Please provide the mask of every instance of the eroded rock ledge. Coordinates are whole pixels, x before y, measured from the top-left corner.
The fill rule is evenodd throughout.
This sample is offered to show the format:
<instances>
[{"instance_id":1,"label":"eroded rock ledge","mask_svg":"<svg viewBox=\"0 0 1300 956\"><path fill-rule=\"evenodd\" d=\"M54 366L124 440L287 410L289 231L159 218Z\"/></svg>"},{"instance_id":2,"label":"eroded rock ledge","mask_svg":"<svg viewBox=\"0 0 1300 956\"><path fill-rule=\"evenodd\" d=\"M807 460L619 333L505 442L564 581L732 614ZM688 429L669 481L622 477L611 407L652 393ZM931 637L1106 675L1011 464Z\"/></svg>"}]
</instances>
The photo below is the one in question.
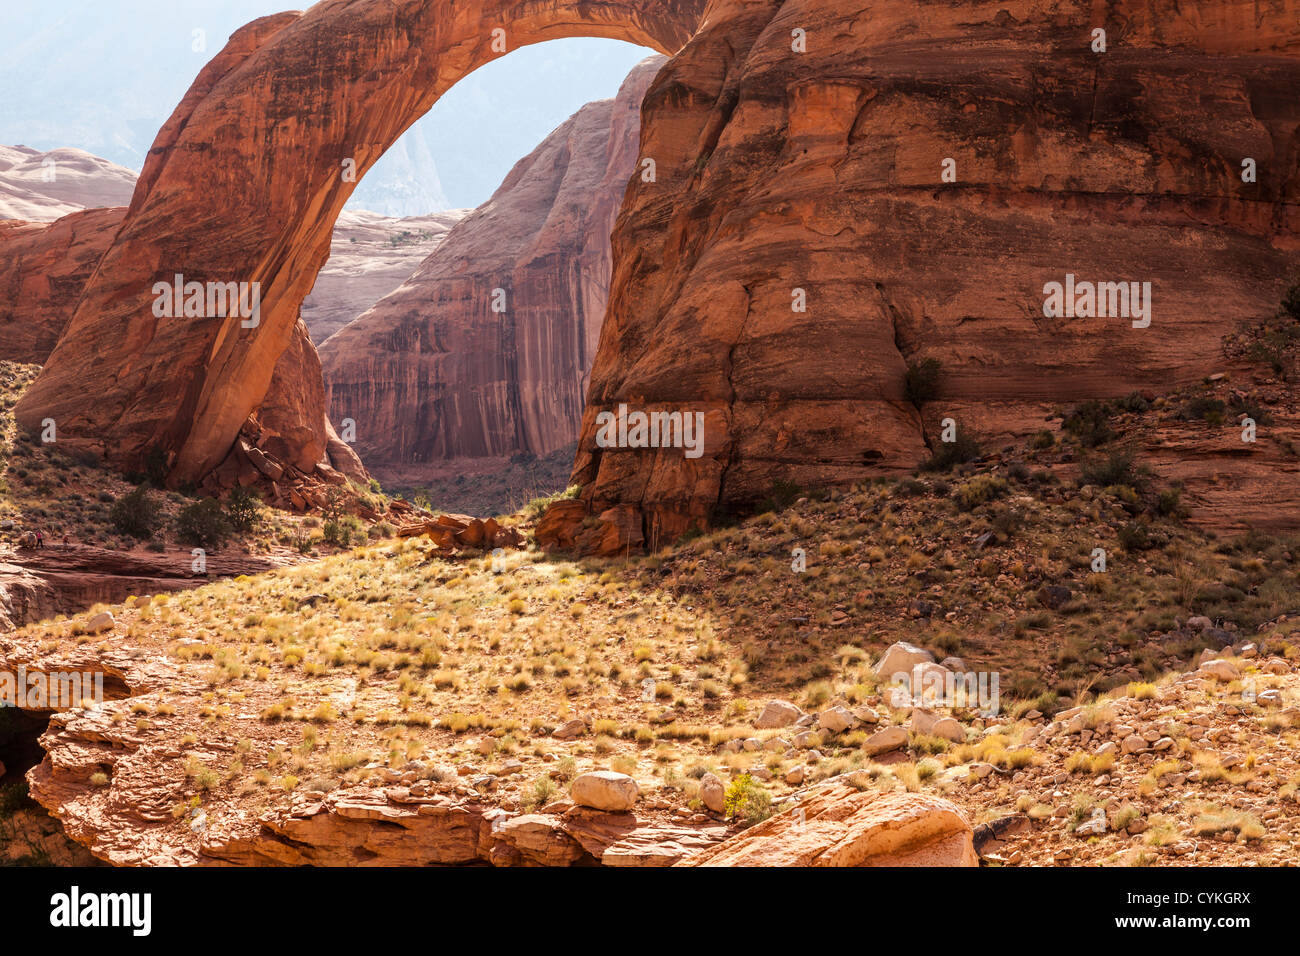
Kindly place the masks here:
<instances>
[{"instance_id":1,"label":"eroded rock ledge","mask_svg":"<svg viewBox=\"0 0 1300 956\"><path fill-rule=\"evenodd\" d=\"M205 680L178 661L121 647L87 644L48 655L30 639L0 641L0 669L105 671L111 676L109 699L100 708L54 713L40 741L48 756L27 774L31 795L61 823L69 837L112 865L326 865L665 866L688 862L717 865L976 865L971 829L961 812L946 800L918 794L859 791L835 777L811 789L799 802L759 826L741 831L719 819L691 823L658 811L601 812L560 799L533 813L513 813L473 794L463 783L417 779L417 775L376 768L392 785L348 787L331 792L292 792L259 813L235 800L194 801L186 762L235 751L239 742L207 733L201 744L186 733L203 722Z\"/></svg>"}]
</instances>

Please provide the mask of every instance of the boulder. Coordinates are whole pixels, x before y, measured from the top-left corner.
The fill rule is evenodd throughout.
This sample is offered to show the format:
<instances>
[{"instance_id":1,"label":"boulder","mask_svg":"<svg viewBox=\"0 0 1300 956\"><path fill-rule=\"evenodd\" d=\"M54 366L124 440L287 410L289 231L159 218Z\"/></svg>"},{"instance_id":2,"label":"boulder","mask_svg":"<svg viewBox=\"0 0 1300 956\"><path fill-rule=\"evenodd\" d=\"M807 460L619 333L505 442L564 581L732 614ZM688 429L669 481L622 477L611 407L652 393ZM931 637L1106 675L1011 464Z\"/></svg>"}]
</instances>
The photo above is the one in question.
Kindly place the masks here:
<instances>
[{"instance_id":1,"label":"boulder","mask_svg":"<svg viewBox=\"0 0 1300 956\"><path fill-rule=\"evenodd\" d=\"M707 773L700 779L699 792L700 801L711 811L720 814L725 811L725 788L721 780L714 773Z\"/></svg>"},{"instance_id":2,"label":"boulder","mask_svg":"<svg viewBox=\"0 0 1300 956\"><path fill-rule=\"evenodd\" d=\"M888 680L899 674L911 675L915 665L934 661L934 655L928 651L906 642L897 642L887 649L875 669L876 674Z\"/></svg>"},{"instance_id":3,"label":"boulder","mask_svg":"<svg viewBox=\"0 0 1300 956\"><path fill-rule=\"evenodd\" d=\"M877 732L865 741L862 748L866 755L871 756L897 749L906 746L908 739L908 733L900 726L891 726Z\"/></svg>"},{"instance_id":4,"label":"boulder","mask_svg":"<svg viewBox=\"0 0 1300 956\"><path fill-rule=\"evenodd\" d=\"M580 775L572 781L570 794L574 802L579 805L609 812L623 812L631 810L638 799L639 789L635 780L628 775L612 771L592 771Z\"/></svg>"},{"instance_id":5,"label":"boulder","mask_svg":"<svg viewBox=\"0 0 1300 956\"><path fill-rule=\"evenodd\" d=\"M819 714L818 723L819 727L832 733L840 733L854 726L855 720L851 712L843 706L826 709Z\"/></svg>"},{"instance_id":6,"label":"boulder","mask_svg":"<svg viewBox=\"0 0 1300 956\"><path fill-rule=\"evenodd\" d=\"M755 725L759 729L772 729L783 728L795 723L804 714L799 708L791 703L781 700L771 700L766 704Z\"/></svg>"},{"instance_id":7,"label":"boulder","mask_svg":"<svg viewBox=\"0 0 1300 956\"><path fill-rule=\"evenodd\" d=\"M804 866L827 867L909 866L978 866L971 827L959 808L947 800L929 795L895 791L858 790L845 784L833 784L816 791L795 806L677 864L681 866Z\"/></svg>"}]
</instances>

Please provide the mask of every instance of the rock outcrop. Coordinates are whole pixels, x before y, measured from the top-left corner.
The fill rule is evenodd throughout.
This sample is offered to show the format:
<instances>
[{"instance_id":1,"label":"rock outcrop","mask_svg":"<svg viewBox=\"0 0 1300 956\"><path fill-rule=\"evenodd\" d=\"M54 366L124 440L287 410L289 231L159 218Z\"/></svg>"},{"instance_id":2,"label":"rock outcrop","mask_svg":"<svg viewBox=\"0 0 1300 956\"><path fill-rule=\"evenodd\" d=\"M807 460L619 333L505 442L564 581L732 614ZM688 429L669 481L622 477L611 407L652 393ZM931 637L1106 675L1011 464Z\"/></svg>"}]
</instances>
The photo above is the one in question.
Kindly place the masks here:
<instances>
[{"instance_id":1,"label":"rock outcrop","mask_svg":"<svg viewBox=\"0 0 1300 956\"><path fill-rule=\"evenodd\" d=\"M124 207L77 210L52 223L0 220L0 358L31 364L44 364L71 316L89 278L116 234L126 211Z\"/></svg>"},{"instance_id":2,"label":"rock outcrop","mask_svg":"<svg viewBox=\"0 0 1300 956\"><path fill-rule=\"evenodd\" d=\"M656 182L633 181L615 232L613 287L595 363L573 481L582 484L588 522L617 506L637 510L636 538L666 542L715 512L765 497L778 479L811 488L914 467L938 444L940 419L948 417L989 444L1042 427L1043 406L1190 383L1218 370L1222 337L1241 323L1273 315L1300 252L1300 3L1217 0L1189 9L1153 2L1052 6L1033 0L919 8L903 0L714 2L703 28L661 72L643 107L642 152L658 162ZM691 460L678 448L600 448L597 416L620 406L703 414L705 453ZM1093 282L1151 282L1151 325L1136 329L1129 318L1051 318L1044 315L1045 285L1069 274ZM937 395L917 406L904 393L905 369L930 357L944 366ZM1271 490L1295 501L1300 472L1276 468ZM1108 31L1106 52L1091 50L1094 27ZM1244 160L1254 159L1258 179L1243 182Z\"/></svg>"},{"instance_id":3,"label":"rock outcrop","mask_svg":"<svg viewBox=\"0 0 1300 956\"><path fill-rule=\"evenodd\" d=\"M719 844L680 862L679 866L765 866L863 867L878 866L978 866L978 859L973 846L973 832L960 808L946 800L932 795L893 791L858 790L839 781L812 792L795 806Z\"/></svg>"},{"instance_id":4,"label":"rock outcrop","mask_svg":"<svg viewBox=\"0 0 1300 956\"><path fill-rule=\"evenodd\" d=\"M357 446L368 467L383 475L385 466L411 465L460 458L506 458L519 452L544 455L576 440L590 367L605 310L610 272L609 236L637 159L640 102L665 58L653 57L635 67L614 99L587 104L517 164L490 200L454 227L444 242L402 286L320 346L331 416L337 421L347 417L357 422Z\"/></svg>"},{"instance_id":5,"label":"rock outcrop","mask_svg":"<svg viewBox=\"0 0 1300 956\"><path fill-rule=\"evenodd\" d=\"M21 401L16 415L25 429L53 417L65 446L98 452L117 466L138 468L156 447L167 457L171 483L200 482L228 457L250 415L263 403L280 357L293 340L300 306L329 255L331 229L357 182L385 150L457 80L498 55L490 28L506 23L507 49L564 36L603 36L674 52L690 37L703 12L704 0L566 0L526 6L492 0L453 7L442 0L396 5L378 0L326 4L260 19L239 30L200 74L154 142L117 241L105 256L41 376ZM154 315L155 284L179 273L195 283L258 283L261 310L257 324L244 325L243 317L212 315L179 319Z\"/></svg>"},{"instance_id":6,"label":"rock outcrop","mask_svg":"<svg viewBox=\"0 0 1300 956\"><path fill-rule=\"evenodd\" d=\"M173 482L199 481L226 458L292 340L301 302L328 255L330 226L353 189L338 164L353 158L360 173L457 79L494 56L487 26L506 19L511 45L576 34L622 37L675 54L644 99L641 155L654 161L655 175L634 180L615 229L610 301L593 367L574 478L582 486L588 544L606 553L667 541L786 482L815 487L913 467L930 452L945 417L989 441L1022 435L1042 422L1043 406L1197 381L1213 370L1225 333L1273 312L1300 249L1300 0L1210 0L1192 9L1149 0L1063 6L1028 0L918 8L909 0L633 0L515 5L361 2L265 18L243 28L205 69L156 142L118 239L89 285L45 372L17 408L25 428L54 417L66 442L135 467L155 443L169 453ZM197 280L261 282L262 320L254 329L217 318L164 321L150 312L152 283L178 270ZM602 415L623 406L701 416L704 452L597 441ZM1147 317L1067 318L1044 313L1048 282L1150 283ZM916 399L903 388L907 366L933 357L945 368L936 394ZM1286 501L1300 471L1275 476Z\"/></svg>"},{"instance_id":7,"label":"rock outcrop","mask_svg":"<svg viewBox=\"0 0 1300 956\"><path fill-rule=\"evenodd\" d=\"M332 234L330 258L317 277L311 293L304 301L301 314L314 343L319 345L404 283L441 244L453 226L467 214L469 210L454 210L407 218L393 218L366 211L345 210L338 218Z\"/></svg>"}]
</instances>

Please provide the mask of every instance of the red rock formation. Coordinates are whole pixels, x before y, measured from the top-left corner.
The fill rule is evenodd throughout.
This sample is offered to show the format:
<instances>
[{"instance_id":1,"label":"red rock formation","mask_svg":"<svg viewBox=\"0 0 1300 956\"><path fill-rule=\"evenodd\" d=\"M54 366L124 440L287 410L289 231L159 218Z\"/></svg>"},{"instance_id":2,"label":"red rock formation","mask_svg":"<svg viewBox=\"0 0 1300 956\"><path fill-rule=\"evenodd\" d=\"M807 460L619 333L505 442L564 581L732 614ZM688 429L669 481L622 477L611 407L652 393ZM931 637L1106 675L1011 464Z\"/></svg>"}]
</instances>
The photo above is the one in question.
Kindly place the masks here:
<instances>
[{"instance_id":1,"label":"red rock formation","mask_svg":"<svg viewBox=\"0 0 1300 956\"><path fill-rule=\"evenodd\" d=\"M1192 382L1217 369L1221 337L1240 323L1273 313L1300 246L1300 4L1215 0L1192 9L1158 1L1050 6L1034 0L924 6L903 0L715 2L702 29L660 74L644 105L642 152L658 161L657 182L633 182L615 233L613 288L595 365L574 478L593 516L616 505L638 509L645 540L667 542L716 508L763 497L777 478L813 487L916 466L936 440L938 420L948 416L989 438L1041 428L1042 402L1062 402ZM678 450L598 448L596 416L619 405L703 412L707 426L704 456L690 461ZM1045 319L1044 286L1069 274L1096 281L1151 281L1155 308L1150 328L1136 329L1125 319ZM929 357L945 368L939 399L917 408L903 394L906 365ZM1241 181L1244 157L1258 161L1258 183ZM1091 52L1091 32L1109 30L1106 53ZM944 159L955 159L956 182L941 181ZM797 30L806 31L806 52L791 51ZM806 312L793 311L797 289L806 294ZM1278 478L1297 492L1295 471Z\"/></svg>"},{"instance_id":2,"label":"red rock formation","mask_svg":"<svg viewBox=\"0 0 1300 956\"><path fill-rule=\"evenodd\" d=\"M655 56L634 68L615 99L586 105L517 165L490 200L458 224L438 248L403 285L320 346L330 411L335 420L352 419L357 423L357 448L371 470L456 458L505 458L519 452L543 455L572 443L577 436L589 371L605 309L610 271L609 236L637 157L640 101L665 59ZM504 312L492 311L496 289L504 293Z\"/></svg>"},{"instance_id":3,"label":"red rock formation","mask_svg":"<svg viewBox=\"0 0 1300 956\"><path fill-rule=\"evenodd\" d=\"M103 208L71 213L51 224L0 220L0 359L37 364L45 362L72 313L86 283L119 228L126 208Z\"/></svg>"},{"instance_id":4,"label":"red rock formation","mask_svg":"<svg viewBox=\"0 0 1300 956\"><path fill-rule=\"evenodd\" d=\"M392 218L369 212L345 210L339 217L332 234L330 258L317 277L311 293L304 301L301 314L314 343L319 345L405 282L443 241L452 227L467 214L469 210L451 210L418 217Z\"/></svg>"},{"instance_id":5,"label":"red rock formation","mask_svg":"<svg viewBox=\"0 0 1300 956\"><path fill-rule=\"evenodd\" d=\"M138 467L156 445L168 453L172 482L198 481L222 463L270 386L277 362L293 337L301 303L328 257L332 224L354 188L341 164L354 159L358 176L459 78L497 56L492 30L502 29L507 49L565 35L621 38L668 52L682 46L699 20L704 0L566 0L526 6L498 0L455 6L437 0L396 5L382 0L317 4L308 11L262 18L240 30L201 73L154 143L117 243L108 251L43 373L19 405L18 420L30 429L49 416L58 423L61 443L100 452L116 464ZM172 320L153 316L154 283L178 272L191 281L261 283L261 317L255 329L221 318Z\"/></svg>"},{"instance_id":6,"label":"red rock formation","mask_svg":"<svg viewBox=\"0 0 1300 956\"><path fill-rule=\"evenodd\" d=\"M1213 369L1224 332L1271 312L1295 259L1300 203L1300 0L1211 0L1193 7L1156 0L1057 5L1035 0L919 6L910 0L711 0L617 0L529 5L520 19L504 1L461 6L359 0L261 20L242 30L206 69L159 137L116 246L106 256L46 371L17 409L24 427L53 416L69 442L133 464L156 442L173 452L173 481L201 478L220 463L266 392L351 186L338 175L341 160L355 158L360 172L455 80L493 56L490 29L502 22L513 45L564 35L620 36L670 51L691 39L654 82L644 106L642 154L657 162L655 181L632 184L616 229L610 303L593 370L575 476L591 514L613 513L602 549L639 535L652 545L705 521L713 510L762 496L778 478L816 486L914 466L927 452L939 418L952 417L987 436L1023 433L1039 405L1194 381ZM155 320L150 311L152 282L175 270L197 279L263 283L262 324L249 331L219 320ZM1152 282L1152 325L1044 317L1044 285L1073 274L1092 281ZM623 405L702 413L705 453L597 447L597 415ZM938 399L915 408L902 391L906 363L932 356L948 369ZM1257 161L1258 182L1242 182L1244 158ZM1106 52L1091 49L1093 29L1109 31Z\"/></svg>"},{"instance_id":7,"label":"red rock formation","mask_svg":"<svg viewBox=\"0 0 1300 956\"><path fill-rule=\"evenodd\" d=\"M812 793L795 807L778 814L732 838L681 861L679 866L802 866L825 867L924 866L979 866L971 828L960 809L949 801L931 795L902 792L861 791L837 782Z\"/></svg>"}]
</instances>

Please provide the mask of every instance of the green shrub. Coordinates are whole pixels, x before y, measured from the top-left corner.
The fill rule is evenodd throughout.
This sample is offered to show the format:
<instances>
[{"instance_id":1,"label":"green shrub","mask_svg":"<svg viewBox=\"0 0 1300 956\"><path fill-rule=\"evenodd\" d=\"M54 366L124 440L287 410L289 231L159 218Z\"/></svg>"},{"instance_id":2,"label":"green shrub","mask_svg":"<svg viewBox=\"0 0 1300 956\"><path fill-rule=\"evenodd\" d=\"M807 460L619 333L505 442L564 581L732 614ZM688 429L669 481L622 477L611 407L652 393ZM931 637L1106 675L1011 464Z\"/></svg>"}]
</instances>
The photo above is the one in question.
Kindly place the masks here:
<instances>
[{"instance_id":1,"label":"green shrub","mask_svg":"<svg viewBox=\"0 0 1300 956\"><path fill-rule=\"evenodd\" d=\"M970 462L980 457L981 451L978 441L964 429L958 428L955 435L955 440L951 442L941 442L935 447L929 460L922 465L923 470L935 471L948 470L959 464Z\"/></svg>"},{"instance_id":2,"label":"green shrub","mask_svg":"<svg viewBox=\"0 0 1300 956\"><path fill-rule=\"evenodd\" d=\"M142 540L150 539L161 527L163 522L161 507L148 493L148 488L144 483L132 491L116 500L110 510L110 521L117 532Z\"/></svg>"},{"instance_id":3,"label":"green shrub","mask_svg":"<svg viewBox=\"0 0 1300 956\"><path fill-rule=\"evenodd\" d=\"M795 482L784 479L776 479L772 484L767 496L758 503L755 509L757 513L776 512L782 511L788 508L804 495L804 490Z\"/></svg>"},{"instance_id":4,"label":"green shrub","mask_svg":"<svg viewBox=\"0 0 1300 956\"><path fill-rule=\"evenodd\" d=\"M1122 448L1108 455L1100 455L1084 460L1081 465L1081 485L1094 485L1106 488L1114 486L1128 486L1136 488L1141 482L1141 474L1134 464L1134 451L1129 448Z\"/></svg>"},{"instance_id":5,"label":"green shrub","mask_svg":"<svg viewBox=\"0 0 1300 956\"><path fill-rule=\"evenodd\" d=\"M1177 414L1178 419L1186 421L1202 420L1214 425L1221 425L1225 418L1226 406L1223 401L1209 396L1199 396L1191 399L1184 403Z\"/></svg>"},{"instance_id":6,"label":"green shrub","mask_svg":"<svg viewBox=\"0 0 1300 956\"><path fill-rule=\"evenodd\" d=\"M228 517L216 499L205 498L194 502L183 508L176 518L176 532L181 541L211 550L218 548L228 539L233 530Z\"/></svg>"},{"instance_id":7,"label":"green shrub","mask_svg":"<svg viewBox=\"0 0 1300 956\"><path fill-rule=\"evenodd\" d=\"M750 774L741 774L730 783L726 790L724 809L727 815L741 820L747 827L760 822L771 815L771 795Z\"/></svg>"},{"instance_id":8,"label":"green shrub","mask_svg":"<svg viewBox=\"0 0 1300 956\"><path fill-rule=\"evenodd\" d=\"M1290 287L1284 295L1281 304L1280 317L1288 318L1300 324L1300 281Z\"/></svg>"},{"instance_id":9,"label":"green shrub","mask_svg":"<svg viewBox=\"0 0 1300 956\"><path fill-rule=\"evenodd\" d=\"M354 515L349 514L327 520L322 527L323 541L328 544L344 548L350 546L354 540L359 541L365 539L365 532L361 521Z\"/></svg>"},{"instance_id":10,"label":"green shrub","mask_svg":"<svg viewBox=\"0 0 1300 956\"><path fill-rule=\"evenodd\" d=\"M1095 447L1110 440L1115 434L1110 425L1112 411L1106 403L1091 399L1074 408L1064 420L1062 426L1063 430L1075 437L1083 447Z\"/></svg>"},{"instance_id":11,"label":"green shrub","mask_svg":"<svg viewBox=\"0 0 1300 956\"><path fill-rule=\"evenodd\" d=\"M1146 524L1139 522L1130 522L1119 529L1119 541L1125 551L1139 551L1146 550L1155 546Z\"/></svg>"},{"instance_id":12,"label":"green shrub","mask_svg":"<svg viewBox=\"0 0 1300 956\"><path fill-rule=\"evenodd\" d=\"M935 399L938 395L942 364L935 359L931 358L920 362L909 364L905 377L905 393L908 401L916 405Z\"/></svg>"},{"instance_id":13,"label":"green shrub","mask_svg":"<svg viewBox=\"0 0 1300 956\"><path fill-rule=\"evenodd\" d=\"M263 515L260 496L255 492L238 486L231 493L226 504L226 515L231 527L237 531L246 532L256 529L263 522Z\"/></svg>"}]
</instances>

